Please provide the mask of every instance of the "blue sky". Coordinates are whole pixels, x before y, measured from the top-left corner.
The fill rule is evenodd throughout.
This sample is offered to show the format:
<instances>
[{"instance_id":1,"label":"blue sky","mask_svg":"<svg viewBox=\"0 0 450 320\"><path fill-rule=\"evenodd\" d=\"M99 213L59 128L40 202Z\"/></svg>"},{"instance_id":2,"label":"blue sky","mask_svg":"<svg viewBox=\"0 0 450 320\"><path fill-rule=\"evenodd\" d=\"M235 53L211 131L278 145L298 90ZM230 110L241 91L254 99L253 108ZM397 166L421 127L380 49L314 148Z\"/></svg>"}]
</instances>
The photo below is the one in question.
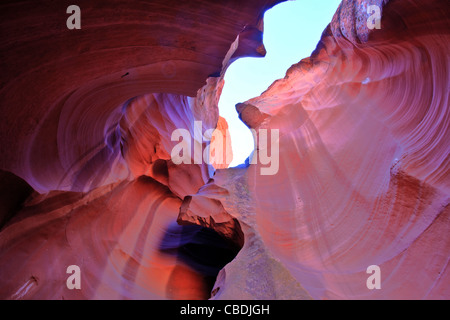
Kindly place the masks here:
<instances>
[{"instance_id":1,"label":"blue sky","mask_svg":"<svg viewBox=\"0 0 450 320\"><path fill-rule=\"evenodd\" d=\"M331 20L339 5L340 0L318 0L314 1L298 0L285 2L278 5L266 12L264 18L264 42L267 52L266 58L242 58L234 62L228 69L225 76L225 85L220 99L219 106L220 115L228 121L233 149L233 161L230 166L232 167L243 163L253 150L253 139L250 131L239 119L235 108L236 104L258 96L263 92L276 80L284 77L288 68L302 59L311 55L320 39L322 33Z\"/></svg>"}]
</instances>

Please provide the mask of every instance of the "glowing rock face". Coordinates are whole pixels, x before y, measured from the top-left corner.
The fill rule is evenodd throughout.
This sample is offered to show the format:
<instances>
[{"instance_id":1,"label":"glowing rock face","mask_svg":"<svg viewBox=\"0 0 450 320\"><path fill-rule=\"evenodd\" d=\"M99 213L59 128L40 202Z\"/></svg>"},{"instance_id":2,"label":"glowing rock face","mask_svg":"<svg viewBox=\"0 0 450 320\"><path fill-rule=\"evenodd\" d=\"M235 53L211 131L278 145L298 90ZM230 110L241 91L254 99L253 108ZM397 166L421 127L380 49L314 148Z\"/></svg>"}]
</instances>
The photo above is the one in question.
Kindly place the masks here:
<instances>
[{"instance_id":1,"label":"glowing rock face","mask_svg":"<svg viewBox=\"0 0 450 320\"><path fill-rule=\"evenodd\" d=\"M431 298L448 299L450 280L447 268L450 250L449 225L449 160L450 114L448 96L449 49L450 35L441 28L449 22L443 11L445 1L430 1L425 4L417 1L394 1L386 5L383 12L382 29L360 37L353 28L354 15L347 15L354 2L344 1L311 57L292 67L285 78L275 83L263 95L240 106L242 118L246 123L255 123L254 119L245 115L245 108L257 108L265 117L256 127L280 128L280 171L276 176L259 176L257 165L248 169L248 179L256 210L255 225L265 244L314 299L365 298ZM382 289L370 291L366 288L367 267L378 264L382 273Z\"/></svg>"},{"instance_id":2,"label":"glowing rock face","mask_svg":"<svg viewBox=\"0 0 450 320\"><path fill-rule=\"evenodd\" d=\"M450 116L448 99L449 45L447 1L373 1L382 8L381 29L367 29L367 1L349 0L342 3L311 57L290 68L285 79L277 81L261 96L236 106L241 118L252 129L279 129L279 170L275 175L260 175L261 164L225 170L226 164L188 164L176 165L171 161L172 131L183 128L195 137L194 121L202 121L202 130L217 129L229 147L226 122L219 117L217 107L227 66L239 56L262 56L266 52L261 42L262 13L278 1L199 1L194 5L186 3L116 1L92 5L92 1L77 1L84 16L81 30L67 30L64 19L65 5L42 6L39 11L27 10L31 2L2 2L0 24L6 35L0 45L2 74L0 81L1 114L0 131L2 193L0 219L0 299L306 299L449 298L450 279L447 266L450 252L449 183ZM66 267L77 264L81 271L81 290L68 290ZM374 264L381 268L381 290L369 290L367 268ZM23 20L36 27L22 29Z\"/></svg>"},{"instance_id":3,"label":"glowing rock face","mask_svg":"<svg viewBox=\"0 0 450 320\"><path fill-rule=\"evenodd\" d=\"M66 29L66 5L57 1L37 7L34 1L13 2L5 1L0 5L2 38L0 91L2 120L0 130L2 192L0 246L1 261L9 261L0 267L0 299L102 299L140 299L144 298L171 299L208 299L220 269L235 256L240 247L210 229L199 226L181 226L176 223L184 197L195 193L211 179L215 169L205 163L194 165L175 165L171 160L171 151L176 143L170 138L174 129L184 129L195 137L194 121L201 121L203 131L216 128L224 136L225 146L230 144L224 119L219 118L217 105L223 85L223 76L227 66L241 56L262 56L262 14L279 1L264 0L245 3L233 1L102 1L80 1L76 3L81 9L82 22L79 30ZM81 291L66 288L67 266L78 265L81 272ZM219 163L216 167L226 167L228 163ZM193 140L204 148L207 144Z\"/></svg>"}]
</instances>

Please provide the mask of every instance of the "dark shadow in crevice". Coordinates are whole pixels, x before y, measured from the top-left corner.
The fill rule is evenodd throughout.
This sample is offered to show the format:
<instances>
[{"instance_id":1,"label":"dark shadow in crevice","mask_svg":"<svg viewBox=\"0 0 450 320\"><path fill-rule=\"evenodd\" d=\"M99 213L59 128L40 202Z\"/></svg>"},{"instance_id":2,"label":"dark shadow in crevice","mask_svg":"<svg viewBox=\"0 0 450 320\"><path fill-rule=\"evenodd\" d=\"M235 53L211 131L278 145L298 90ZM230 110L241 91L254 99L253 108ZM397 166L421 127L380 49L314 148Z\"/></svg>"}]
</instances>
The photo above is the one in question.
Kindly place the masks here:
<instances>
[{"instance_id":1,"label":"dark shadow in crevice","mask_svg":"<svg viewBox=\"0 0 450 320\"><path fill-rule=\"evenodd\" d=\"M24 202L34 191L32 187L24 180L12 173L7 171L0 170L0 182L1 180L0 189L0 230L19 212Z\"/></svg>"},{"instance_id":2,"label":"dark shadow in crevice","mask_svg":"<svg viewBox=\"0 0 450 320\"><path fill-rule=\"evenodd\" d=\"M160 252L170 255L175 256L180 266L175 268L169 279L167 286L168 299L209 299L218 274L221 269L235 258L241 248L212 229L195 225L188 225L182 226L175 223L168 228L159 248ZM191 287L196 287L196 292L191 296L184 294L181 291L187 292L189 283ZM184 274L185 279L181 279L179 274L182 267L188 267L190 271ZM189 280L185 278L192 274L192 281L201 282L194 285Z\"/></svg>"}]
</instances>

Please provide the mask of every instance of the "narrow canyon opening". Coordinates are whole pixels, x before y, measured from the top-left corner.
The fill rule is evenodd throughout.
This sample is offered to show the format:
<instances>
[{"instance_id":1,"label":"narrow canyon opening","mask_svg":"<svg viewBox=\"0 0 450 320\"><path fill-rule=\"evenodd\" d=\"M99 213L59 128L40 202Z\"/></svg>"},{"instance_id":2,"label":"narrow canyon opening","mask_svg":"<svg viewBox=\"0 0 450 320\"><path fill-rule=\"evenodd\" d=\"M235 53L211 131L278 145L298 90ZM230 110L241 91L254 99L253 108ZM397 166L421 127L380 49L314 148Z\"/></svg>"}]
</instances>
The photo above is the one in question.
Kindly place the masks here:
<instances>
[{"instance_id":1,"label":"narrow canyon opening","mask_svg":"<svg viewBox=\"0 0 450 320\"><path fill-rule=\"evenodd\" d=\"M288 68L297 63L302 59L311 55L321 37L322 33L330 22L341 1L337 0L326 0L318 6L316 1L290 1L281 3L266 11L264 15L264 25L263 42L267 52L266 56L262 58L241 58L231 64L225 73L225 84L219 102L219 113L228 123L233 153L233 160L229 167L233 167L243 164L250 155L254 147L253 137L249 129L239 118L235 108L236 104L241 103L258 96L267 89L275 81L284 77Z\"/></svg>"},{"instance_id":2,"label":"narrow canyon opening","mask_svg":"<svg viewBox=\"0 0 450 320\"><path fill-rule=\"evenodd\" d=\"M450 138L448 0L327 0L317 1L249 0L197 1L157 0L77 1L79 30L68 27L73 17L64 1L3 0L0 4L1 54L0 103L0 262L0 299L49 300L206 300L348 300L449 299L450 279L448 265L450 248L449 163ZM166 318L180 317L179 308L165 308Z\"/></svg>"},{"instance_id":3,"label":"narrow canyon opening","mask_svg":"<svg viewBox=\"0 0 450 320\"><path fill-rule=\"evenodd\" d=\"M229 167L237 166L244 163L254 149L253 137L249 129L238 116L235 105L258 96L263 92L275 81L284 77L287 70L294 64L299 62L302 58L307 57L314 51L323 31L331 20L341 0L333 0L319 8L312 2L300 1L292 1L281 3L266 11L264 15L264 27L263 40L267 53L264 58L241 58L231 64L225 74L225 84L219 100L219 113L227 121L232 143L233 160ZM159 247L160 253L176 257L177 265L172 272L166 287L166 294L169 299L208 299L218 292L212 293L219 272L236 257L243 246L243 241L232 241L220 234L220 230L197 225L181 225L175 222L167 229ZM239 234L238 238L244 239L240 224L236 221L234 233Z\"/></svg>"}]
</instances>

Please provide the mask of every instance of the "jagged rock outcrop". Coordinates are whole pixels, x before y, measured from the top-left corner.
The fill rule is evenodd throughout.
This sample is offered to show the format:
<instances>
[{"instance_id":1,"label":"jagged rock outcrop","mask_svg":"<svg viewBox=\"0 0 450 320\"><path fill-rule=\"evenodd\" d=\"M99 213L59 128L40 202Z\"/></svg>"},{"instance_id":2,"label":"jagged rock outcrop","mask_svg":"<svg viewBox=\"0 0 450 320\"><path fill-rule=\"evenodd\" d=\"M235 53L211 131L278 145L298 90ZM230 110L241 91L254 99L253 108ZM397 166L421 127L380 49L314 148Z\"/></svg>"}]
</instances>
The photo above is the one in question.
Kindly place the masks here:
<instances>
[{"instance_id":1,"label":"jagged rock outcrop","mask_svg":"<svg viewBox=\"0 0 450 320\"><path fill-rule=\"evenodd\" d=\"M95 1L77 1L82 10L82 30L68 30L65 25L67 2L44 1L33 11L34 1L3 1L0 5L1 29L0 124L0 203L0 299L434 299L449 299L450 276L447 267L450 253L449 184L450 115L448 99L450 26L447 0L385 0L343 0L312 55L292 67L262 95L236 106L239 116L251 129L279 130L277 172L271 175L260 174L265 164L254 158L238 168L226 169L232 158L226 121L219 116L217 107L227 67L240 56L264 56L262 14L279 1ZM193 154L191 164L175 164L170 153L179 141L172 141L172 133L178 129L186 130L190 146L221 146L222 161L195 163ZM66 267L78 264L82 273L82 290L68 290ZM366 285L368 266L379 265L382 273L382 290L369 290ZM367 29L368 4L382 7L381 29ZM213 141L206 141L197 133L215 129L218 134ZM270 145L257 145L253 157Z\"/></svg>"}]
</instances>

